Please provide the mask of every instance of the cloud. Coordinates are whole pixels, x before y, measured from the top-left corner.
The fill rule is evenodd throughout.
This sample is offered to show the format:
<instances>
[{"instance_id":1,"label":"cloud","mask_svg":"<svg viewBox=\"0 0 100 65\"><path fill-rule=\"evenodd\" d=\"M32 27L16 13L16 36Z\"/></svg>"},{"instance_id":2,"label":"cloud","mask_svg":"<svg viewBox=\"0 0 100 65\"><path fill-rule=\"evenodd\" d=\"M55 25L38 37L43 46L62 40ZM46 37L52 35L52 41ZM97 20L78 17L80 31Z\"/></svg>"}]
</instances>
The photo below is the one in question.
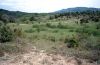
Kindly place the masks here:
<instances>
[{"instance_id":1,"label":"cloud","mask_svg":"<svg viewBox=\"0 0 100 65\"><path fill-rule=\"evenodd\" d=\"M9 9L10 7L10 10L15 10L13 11L19 10L17 11L31 12L51 12L61 9L73 7L82 7L80 6L87 7L100 7L99 3L97 2L99 1L100 3L100 0L99 0L4 0L0 1L0 8L4 8Z\"/></svg>"}]
</instances>

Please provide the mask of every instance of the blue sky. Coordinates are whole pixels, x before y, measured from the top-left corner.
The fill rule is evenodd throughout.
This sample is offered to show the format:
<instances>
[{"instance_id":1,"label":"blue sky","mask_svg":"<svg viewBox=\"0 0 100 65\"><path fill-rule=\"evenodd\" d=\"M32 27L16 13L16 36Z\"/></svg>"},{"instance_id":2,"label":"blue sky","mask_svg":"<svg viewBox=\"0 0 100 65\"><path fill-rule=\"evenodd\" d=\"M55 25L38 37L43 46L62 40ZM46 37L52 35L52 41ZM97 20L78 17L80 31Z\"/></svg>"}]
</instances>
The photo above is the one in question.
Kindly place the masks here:
<instances>
[{"instance_id":1,"label":"blue sky","mask_svg":"<svg viewBox=\"0 0 100 65\"><path fill-rule=\"evenodd\" d=\"M18 11L29 12L33 13L31 12L39 12L37 13L46 12L50 12L57 11L57 10L69 8L74 7L91 7L100 8L100 0L0 0L0 8L9 10L14 11Z\"/></svg>"}]
</instances>

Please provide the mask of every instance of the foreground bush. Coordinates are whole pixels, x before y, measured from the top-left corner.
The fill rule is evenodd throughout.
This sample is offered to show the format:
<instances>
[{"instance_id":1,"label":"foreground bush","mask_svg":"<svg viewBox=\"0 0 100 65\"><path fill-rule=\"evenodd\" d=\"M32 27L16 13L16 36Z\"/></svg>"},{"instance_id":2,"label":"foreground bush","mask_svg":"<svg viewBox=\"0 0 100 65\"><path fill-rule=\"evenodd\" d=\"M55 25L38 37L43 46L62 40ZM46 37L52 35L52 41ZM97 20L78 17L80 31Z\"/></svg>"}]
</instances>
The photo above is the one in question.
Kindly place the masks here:
<instances>
[{"instance_id":1,"label":"foreground bush","mask_svg":"<svg viewBox=\"0 0 100 65\"><path fill-rule=\"evenodd\" d=\"M7 42L12 40L13 38L13 31L10 29L11 28L5 25L1 25L3 26L0 26L0 42Z\"/></svg>"},{"instance_id":2,"label":"foreground bush","mask_svg":"<svg viewBox=\"0 0 100 65\"><path fill-rule=\"evenodd\" d=\"M15 28L13 34L14 32L14 36L17 37L22 37L23 33L21 28Z\"/></svg>"},{"instance_id":3,"label":"foreground bush","mask_svg":"<svg viewBox=\"0 0 100 65\"><path fill-rule=\"evenodd\" d=\"M67 47L70 48L75 48L79 46L78 41L79 43L78 39L74 38L66 38L64 42L65 43L67 43Z\"/></svg>"}]
</instances>

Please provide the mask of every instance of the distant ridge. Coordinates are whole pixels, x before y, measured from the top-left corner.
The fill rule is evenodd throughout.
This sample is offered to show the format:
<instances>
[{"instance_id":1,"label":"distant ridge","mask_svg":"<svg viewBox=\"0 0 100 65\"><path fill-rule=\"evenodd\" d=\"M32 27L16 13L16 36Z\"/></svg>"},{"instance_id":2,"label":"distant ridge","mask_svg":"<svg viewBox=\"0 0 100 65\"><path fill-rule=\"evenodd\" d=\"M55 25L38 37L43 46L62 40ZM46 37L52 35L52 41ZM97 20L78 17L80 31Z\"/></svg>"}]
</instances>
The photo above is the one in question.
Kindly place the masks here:
<instances>
[{"instance_id":1,"label":"distant ridge","mask_svg":"<svg viewBox=\"0 0 100 65\"><path fill-rule=\"evenodd\" d=\"M91 11L100 11L100 8L94 8L82 7L77 7L73 8L69 8L56 11L53 13L60 13L73 12L78 12Z\"/></svg>"},{"instance_id":2,"label":"distant ridge","mask_svg":"<svg viewBox=\"0 0 100 65\"><path fill-rule=\"evenodd\" d=\"M11 11L3 9L0 9L0 15L3 14L4 14L15 17L19 17L26 14L25 12L15 11Z\"/></svg>"},{"instance_id":3,"label":"distant ridge","mask_svg":"<svg viewBox=\"0 0 100 65\"><path fill-rule=\"evenodd\" d=\"M91 11L100 11L100 8L94 8L82 7L77 7L73 8L69 8L60 10L53 12L49 12L52 13L60 13L73 12L78 12ZM16 17L19 17L26 14L33 14L35 13L30 13L18 11L11 11L3 9L0 9L0 14L5 14Z\"/></svg>"}]
</instances>

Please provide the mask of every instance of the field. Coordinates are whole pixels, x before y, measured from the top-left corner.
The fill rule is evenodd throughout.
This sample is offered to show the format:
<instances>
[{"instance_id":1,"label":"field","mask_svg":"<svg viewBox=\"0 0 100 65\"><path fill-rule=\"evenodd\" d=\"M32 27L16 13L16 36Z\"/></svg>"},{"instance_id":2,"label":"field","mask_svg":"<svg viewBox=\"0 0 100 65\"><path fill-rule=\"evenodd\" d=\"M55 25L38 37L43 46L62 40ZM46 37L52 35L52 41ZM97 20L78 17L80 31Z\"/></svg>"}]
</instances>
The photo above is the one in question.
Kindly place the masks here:
<instances>
[{"instance_id":1,"label":"field","mask_svg":"<svg viewBox=\"0 0 100 65\"><path fill-rule=\"evenodd\" d=\"M93 16L94 14L93 13L89 15L86 11L83 15L83 13L79 14L77 13L71 13L73 14L68 13L62 14L35 14L31 17L32 14L28 14L17 18L13 23L11 19L9 23L7 18L7 22L4 18L3 20L5 21L0 21L0 57L5 56L5 54L12 55L18 55L30 52L35 46L36 48L36 49L45 51L45 53L49 54L53 54L55 55L60 54L61 56L68 57L72 57L74 56L78 58L84 59L88 59L90 63L91 62L95 62L99 63L100 61L100 22L99 15L97 14L95 14L95 16ZM6 59L2 58L4 59L2 60L7 60L8 57ZM75 14L76 14L76 18L75 15ZM95 12L97 13L99 12Z\"/></svg>"},{"instance_id":2,"label":"field","mask_svg":"<svg viewBox=\"0 0 100 65\"><path fill-rule=\"evenodd\" d=\"M72 56L76 55L76 56L84 58L89 58L95 59L95 58L93 58L94 54L90 54L97 51L92 51L92 49L97 50L98 45L99 41L100 30L96 29L96 28L99 23L98 21L97 23L93 22L91 24L91 20L89 23L85 24L85 23L81 25L80 23L75 23L75 21L81 22L79 20L71 19L70 20L62 21L53 21L53 20L46 22L35 22L35 20L33 24L23 24L9 23L8 25L12 28L16 28L21 29L24 34L23 34L22 38L26 40L31 44L32 44L33 48L35 46L37 49L44 50L49 53L55 53L53 54L57 53L56 54L58 53L63 55ZM71 45L71 48L68 48L68 45ZM96 58L98 57L98 54L97 56ZM96 46L95 48L93 47ZM72 42L72 46L71 44ZM90 45L90 49L89 47ZM92 46L93 45L95 46Z\"/></svg>"}]
</instances>

